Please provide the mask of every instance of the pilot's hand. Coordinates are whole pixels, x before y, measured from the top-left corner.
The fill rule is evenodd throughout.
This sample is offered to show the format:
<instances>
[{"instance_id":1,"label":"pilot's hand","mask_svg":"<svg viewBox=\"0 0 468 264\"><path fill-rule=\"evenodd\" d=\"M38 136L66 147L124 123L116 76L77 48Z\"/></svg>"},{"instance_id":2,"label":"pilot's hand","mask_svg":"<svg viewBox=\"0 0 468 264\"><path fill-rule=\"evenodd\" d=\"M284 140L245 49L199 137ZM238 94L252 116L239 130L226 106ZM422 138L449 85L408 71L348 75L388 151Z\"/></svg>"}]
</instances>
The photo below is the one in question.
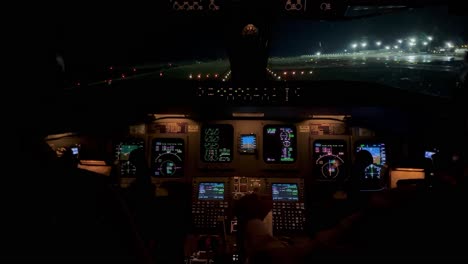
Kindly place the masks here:
<instances>
[{"instance_id":1,"label":"pilot's hand","mask_svg":"<svg viewBox=\"0 0 468 264\"><path fill-rule=\"evenodd\" d=\"M263 220L266 216L272 209L272 203L271 199L267 196L260 195L256 194L248 194L237 201L235 205L235 215L242 221L247 221L253 219L258 219Z\"/></svg>"}]
</instances>

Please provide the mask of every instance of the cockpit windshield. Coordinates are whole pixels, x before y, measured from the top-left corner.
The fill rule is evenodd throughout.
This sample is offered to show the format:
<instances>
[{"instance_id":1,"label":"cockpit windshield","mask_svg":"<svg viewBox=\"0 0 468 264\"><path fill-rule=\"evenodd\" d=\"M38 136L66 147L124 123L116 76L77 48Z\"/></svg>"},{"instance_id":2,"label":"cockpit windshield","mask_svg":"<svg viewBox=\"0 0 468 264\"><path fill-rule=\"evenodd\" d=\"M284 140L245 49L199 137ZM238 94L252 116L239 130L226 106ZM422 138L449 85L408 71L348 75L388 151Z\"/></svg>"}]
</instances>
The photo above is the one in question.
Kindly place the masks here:
<instances>
[{"instance_id":1,"label":"cockpit windshield","mask_svg":"<svg viewBox=\"0 0 468 264\"><path fill-rule=\"evenodd\" d=\"M265 72L265 80L277 82L331 80L369 82L436 96L449 96L466 70L465 55L468 50L468 17L451 14L446 7L436 6L418 8L406 8L387 14L366 17L331 20L293 19L280 16L270 20L267 46L268 62ZM111 84L115 81L132 78L150 78L166 80L180 80L230 82L232 77L231 72L232 55L228 53L229 40L228 36L229 19L203 17L194 19L176 16L169 22L156 18L155 27L132 25L126 25L121 32L112 32L108 35L100 36L97 32L93 48L82 47L89 44L86 39L68 39L71 48L85 50L87 54L79 53L71 54L79 57L88 56L87 65L79 70L73 70L72 84L76 86L82 84ZM93 28L83 28L78 26L79 30L92 32L101 30ZM362 7L357 11L361 12L366 9ZM88 55L91 49L94 53Z\"/></svg>"},{"instance_id":2,"label":"cockpit windshield","mask_svg":"<svg viewBox=\"0 0 468 264\"><path fill-rule=\"evenodd\" d=\"M465 17L450 15L446 8L436 7L408 9L395 13L361 19L345 21L315 21L291 20L278 23L273 31L268 73L277 80L345 80L371 82L433 95L448 96L451 88L455 86L464 67L463 58L468 48L468 19Z\"/></svg>"}]
</instances>

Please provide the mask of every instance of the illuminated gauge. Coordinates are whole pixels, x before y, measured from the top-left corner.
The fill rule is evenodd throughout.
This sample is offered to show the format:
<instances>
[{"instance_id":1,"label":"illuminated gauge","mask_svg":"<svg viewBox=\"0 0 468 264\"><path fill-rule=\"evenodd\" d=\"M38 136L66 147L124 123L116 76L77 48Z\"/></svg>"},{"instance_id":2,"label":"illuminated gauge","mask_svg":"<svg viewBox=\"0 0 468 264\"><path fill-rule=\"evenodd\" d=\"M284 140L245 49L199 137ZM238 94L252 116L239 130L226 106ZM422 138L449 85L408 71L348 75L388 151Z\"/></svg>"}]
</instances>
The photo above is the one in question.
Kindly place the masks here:
<instances>
[{"instance_id":1,"label":"illuminated gauge","mask_svg":"<svg viewBox=\"0 0 468 264\"><path fill-rule=\"evenodd\" d=\"M364 173L365 179L380 179L380 170L382 169L378 166L374 164L370 164L372 165L367 166Z\"/></svg>"},{"instance_id":2,"label":"illuminated gauge","mask_svg":"<svg viewBox=\"0 0 468 264\"><path fill-rule=\"evenodd\" d=\"M321 157L317 160L316 164L320 166L321 172L321 176L325 179L329 180L334 179L339 176L341 172L340 170L340 166L344 164L344 162L339 156L333 155L327 155Z\"/></svg>"},{"instance_id":3,"label":"illuminated gauge","mask_svg":"<svg viewBox=\"0 0 468 264\"><path fill-rule=\"evenodd\" d=\"M285 147L289 147L291 144L291 142L289 141L283 141L283 146Z\"/></svg>"},{"instance_id":4,"label":"illuminated gauge","mask_svg":"<svg viewBox=\"0 0 468 264\"><path fill-rule=\"evenodd\" d=\"M174 176L179 175L182 169L182 159L176 154L170 153L167 153L160 155L155 159L155 163L156 167L155 176Z\"/></svg>"},{"instance_id":5,"label":"illuminated gauge","mask_svg":"<svg viewBox=\"0 0 468 264\"><path fill-rule=\"evenodd\" d=\"M325 163L322 167L322 176L323 174L324 178L331 179L336 178L339 174L340 171L338 165L337 165L335 160L330 160L329 162Z\"/></svg>"},{"instance_id":6,"label":"illuminated gauge","mask_svg":"<svg viewBox=\"0 0 468 264\"><path fill-rule=\"evenodd\" d=\"M289 140L289 134L285 132L281 132L280 135L280 139L283 141Z\"/></svg>"},{"instance_id":7,"label":"illuminated gauge","mask_svg":"<svg viewBox=\"0 0 468 264\"><path fill-rule=\"evenodd\" d=\"M175 174L177 170L177 166L176 165L173 161L169 160L166 160L162 162L160 167L159 169L162 175L167 176L171 176Z\"/></svg>"},{"instance_id":8,"label":"illuminated gauge","mask_svg":"<svg viewBox=\"0 0 468 264\"><path fill-rule=\"evenodd\" d=\"M121 165L121 174L124 175L135 175L136 171L136 167L129 161L123 161Z\"/></svg>"}]
</instances>

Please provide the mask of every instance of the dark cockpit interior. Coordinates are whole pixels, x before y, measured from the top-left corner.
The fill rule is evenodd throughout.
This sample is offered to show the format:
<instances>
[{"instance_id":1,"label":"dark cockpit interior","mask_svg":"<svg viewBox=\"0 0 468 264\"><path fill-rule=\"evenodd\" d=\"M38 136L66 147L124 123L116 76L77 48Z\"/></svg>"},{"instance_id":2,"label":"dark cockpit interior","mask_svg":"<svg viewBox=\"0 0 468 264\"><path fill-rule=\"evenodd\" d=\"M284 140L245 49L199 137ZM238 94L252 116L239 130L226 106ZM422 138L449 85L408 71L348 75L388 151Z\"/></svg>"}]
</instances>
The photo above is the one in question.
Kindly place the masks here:
<instances>
[{"instance_id":1,"label":"dark cockpit interior","mask_svg":"<svg viewBox=\"0 0 468 264\"><path fill-rule=\"evenodd\" d=\"M464 241L468 235L467 218L465 214L468 173L468 12L456 1L345 0L165 0L152 3L127 3L97 6L85 4L64 6L53 15L52 38L43 40L47 57L42 64L46 77L37 79L38 85L19 91L23 98L6 143L12 151L4 166L12 168L5 184L1 260L154 263L306 263L315 261L388 260L453 260L468 259Z\"/></svg>"}]
</instances>

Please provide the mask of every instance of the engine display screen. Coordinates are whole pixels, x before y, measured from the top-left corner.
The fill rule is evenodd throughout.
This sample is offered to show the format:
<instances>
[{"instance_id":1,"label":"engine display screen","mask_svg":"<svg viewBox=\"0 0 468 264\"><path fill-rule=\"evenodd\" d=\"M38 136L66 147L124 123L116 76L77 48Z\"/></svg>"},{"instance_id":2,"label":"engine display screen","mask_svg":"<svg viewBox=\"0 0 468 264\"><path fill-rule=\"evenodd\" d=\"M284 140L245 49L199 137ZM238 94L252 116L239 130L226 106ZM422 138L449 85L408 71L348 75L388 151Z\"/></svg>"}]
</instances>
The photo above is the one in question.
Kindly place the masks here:
<instances>
[{"instance_id":1,"label":"engine display screen","mask_svg":"<svg viewBox=\"0 0 468 264\"><path fill-rule=\"evenodd\" d=\"M200 146L201 153L201 158L203 162L212 163L228 163L232 162L233 158L234 129L233 129L232 125L226 124L217 124L215 125L206 125L202 128Z\"/></svg>"},{"instance_id":2,"label":"engine display screen","mask_svg":"<svg viewBox=\"0 0 468 264\"><path fill-rule=\"evenodd\" d=\"M153 140L152 149L152 166L155 177L183 177L184 161L184 140L179 138L157 138Z\"/></svg>"},{"instance_id":3,"label":"engine display screen","mask_svg":"<svg viewBox=\"0 0 468 264\"><path fill-rule=\"evenodd\" d=\"M239 149L240 153L248 153L246 154L256 153L257 147L256 139L256 135L254 134L244 134L240 136L240 140Z\"/></svg>"},{"instance_id":4,"label":"engine display screen","mask_svg":"<svg viewBox=\"0 0 468 264\"><path fill-rule=\"evenodd\" d=\"M339 140L319 140L314 142L313 147L313 156L315 163L315 172L316 176L320 179L327 180L331 180L340 178L344 177L346 173L344 167L346 156L347 151L346 146L346 142Z\"/></svg>"},{"instance_id":5,"label":"engine display screen","mask_svg":"<svg viewBox=\"0 0 468 264\"><path fill-rule=\"evenodd\" d=\"M144 148L144 142L145 141L136 139L134 140L126 141L118 143L115 147L115 156L116 160L118 160L120 164L120 174L123 176L134 176L136 173L136 167L129 160L130 154L135 150L142 148Z\"/></svg>"},{"instance_id":6,"label":"engine display screen","mask_svg":"<svg viewBox=\"0 0 468 264\"><path fill-rule=\"evenodd\" d=\"M272 197L273 201L298 201L299 199L298 189L298 185L294 183L273 183L272 186Z\"/></svg>"},{"instance_id":7,"label":"engine display screen","mask_svg":"<svg viewBox=\"0 0 468 264\"><path fill-rule=\"evenodd\" d=\"M264 127L263 136L263 158L266 163L294 163L296 160L296 154L297 150L296 141L296 130L294 126L288 126L268 125Z\"/></svg>"},{"instance_id":8,"label":"engine display screen","mask_svg":"<svg viewBox=\"0 0 468 264\"><path fill-rule=\"evenodd\" d=\"M201 183L199 184L198 195L198 199L201 200L224 200L224 194L225 188L224 183L204 182L206 183Z\"/></svg>"}]
</instances>

